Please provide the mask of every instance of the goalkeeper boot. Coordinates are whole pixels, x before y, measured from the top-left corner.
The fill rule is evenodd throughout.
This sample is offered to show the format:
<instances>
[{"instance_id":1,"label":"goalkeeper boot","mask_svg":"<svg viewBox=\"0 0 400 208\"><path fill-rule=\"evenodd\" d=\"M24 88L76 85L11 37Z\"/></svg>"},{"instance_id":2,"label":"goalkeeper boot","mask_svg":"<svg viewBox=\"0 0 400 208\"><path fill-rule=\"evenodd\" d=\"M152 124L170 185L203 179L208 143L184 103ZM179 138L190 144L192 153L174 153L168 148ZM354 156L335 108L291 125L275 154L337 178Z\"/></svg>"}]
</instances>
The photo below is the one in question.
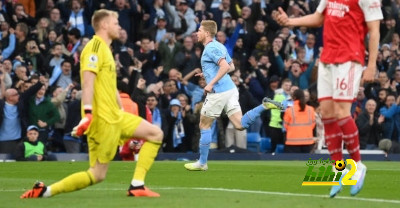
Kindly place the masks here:
<instances>
[{"instance_id":1,"label":"goalkeeper boot","mask_svg":"<svg viewBox=\"0 0 400 208\"><path fill-rule=\"evenodd\" d=\"M351 186L350 193L353 197L354 196L360 192L363 186L365 177L366 175L367 168L364 164L360 163L361 164L357 164L357 170L353 176L352 175L352 180L357 180L357 182L356 184Z\"/></svg>"},{"instance_id":2,"label":"goalkeeper boot","mask_svg":"<svg viewBox=\"0 0 400 208\"><path fill-rule=\"evenodd\" d=\"M200 165L202 164L198 163L200 162L199 161L192 163L188 163L184 165L185 168L190 171L206 171L208 168L207 164Z\"/></svg>"},{"instance_id":3,"label":"goalkeeper boot","mask_svg":"<svg viewBox=\"0 0 400 208\"><path fill-rule=\"evenodd\" d=\"M157 193L152 191L151 190L144 186L134 187L131 184L130 187L127 193L127 196L142 197L160 197L160 194Z\"/></svg>"},{"instance_id":4,"label":"goalkeeper boot","mask_svg":"<svg viewBox=\"0 0 400 208\"><path fill-rule=\"evenodd\" d=\"M330 196L331 198L335 197L338 193L340 193L343 188L343 186L341 182L343 178L348 172L348 170L346 169L344 169L341 176L339 180L339 185L333 186L331 188L330 192Z\"/></svg>"},{"instance_id":5,"label":"goalkeeper boot","mask_svg":"<svg viewBox=\"0 0 400 208\"><path fill-rule=\"evenodd\" d=\"M21 200L23 198L37 198L42 197L47 188L44 184L43 182L36 182L31 190L26 191L25 193L20 196Z\"/></svg>"},{"instance_id":6,"label":"goalkeeper boot","mask_svg":"<svg viewBox=\"0 0 400 208\"><path fill-rule=\"evenodd\" d=\"M283 104L277 101L275 101L267 97L264 97L262 103L264 108L267 109L276 109L283 110L284 108Z\"/></svg>"}]
</instances>

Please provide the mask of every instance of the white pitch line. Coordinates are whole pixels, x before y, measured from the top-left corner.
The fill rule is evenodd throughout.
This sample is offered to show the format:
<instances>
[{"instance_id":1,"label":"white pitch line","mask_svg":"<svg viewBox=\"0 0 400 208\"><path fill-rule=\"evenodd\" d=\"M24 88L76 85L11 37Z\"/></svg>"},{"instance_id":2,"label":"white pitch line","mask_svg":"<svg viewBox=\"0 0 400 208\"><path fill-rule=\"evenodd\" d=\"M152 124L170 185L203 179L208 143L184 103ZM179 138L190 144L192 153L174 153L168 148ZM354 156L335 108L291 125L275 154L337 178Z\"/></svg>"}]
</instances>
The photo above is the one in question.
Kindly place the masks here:
<instances>
[{"instance_id":1,"label":"white pitch line","mask_svg":"<svg viewBox=\"0 0 400 208\"><path fill-rule=\"evenodd\" d=\"M288 196L309 197L326 198L330 198L326 195L306 194L295 193L283 192L260 191L247 190L235 189L215 188L199 188L193 187L195 188L183 188L181 189L185 189L204 190L215 191L236 192L241 193L251 193L258 194L275 195ZM336 196L335 199L342 199L363 201L380 202L391 203L400 204L400 200L391 200L372 198L368 198L352 197ZM171 188L171 189L175 189L174 188ZM178 189L179 188L175 188L176 189Z\"/></svg>"},{"instance_id":2,"label":"white pitch line","mask_svg":"<svg viewBox=\"0 0 400 208\"><path fill-rule=\"evenodd\" d=\"M259 194L272 195L289 196L302 197L325 198L330 198L326 195L308 194L295 193L285 192L260 191L250 190L232 189L220 188L216 188L194 187L152 187L152 189L159 190L176 190L180 189L185 190L199 190L216 191L227 192L246 193ZM344 196L336 196L335 199L342 199L358 201L363 201L376 202L387 203L400 204L400 200L381 199L375 198L348 197ZM127 189L115 188L87 188L80 191L123 191ZM15 190L0 190L0 192L21 192L25 191L21 189Z\"/></svg>"}]
</instances>

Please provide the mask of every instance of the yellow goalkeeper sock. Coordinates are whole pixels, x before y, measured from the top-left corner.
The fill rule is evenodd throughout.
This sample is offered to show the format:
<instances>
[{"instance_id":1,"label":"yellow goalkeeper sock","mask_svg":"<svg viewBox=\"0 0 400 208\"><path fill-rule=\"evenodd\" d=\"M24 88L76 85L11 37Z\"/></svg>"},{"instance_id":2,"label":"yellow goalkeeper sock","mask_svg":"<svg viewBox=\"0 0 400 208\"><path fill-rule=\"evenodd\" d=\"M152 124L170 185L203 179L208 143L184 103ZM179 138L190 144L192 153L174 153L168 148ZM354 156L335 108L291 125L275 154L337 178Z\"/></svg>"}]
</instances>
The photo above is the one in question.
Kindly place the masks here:
<instances>
[{"instance_id":1,"label":"yellow goalkeeper sock","mask_svg":"<svg viewBox=\"0 0 400 208\"><path fill-rule=\"evenodd\" d=\"M139 157L135 170L133 178L133 180L139 181L143 181L144 182L147 172L151 167L157 155L159 149L161 145L161 143L155 143L148 141L146 142L145 142L141 149L139 153Z\"/></svg>"},{"instance_id":2,"label":"yellow goalkeeper sock","mask_svg":"<svg viewBox=\"0 0 400 208\"><path fill-rule=\"evenodd\" d=\"M51 194L52 196L61 193L66 192L70 192L82 189L87 187L96 183L94 176L90 171L81 171L83 172L78 172L68 176L60 181L59 181L55 183L50 186Z\"/></svg>"}]
</instances>

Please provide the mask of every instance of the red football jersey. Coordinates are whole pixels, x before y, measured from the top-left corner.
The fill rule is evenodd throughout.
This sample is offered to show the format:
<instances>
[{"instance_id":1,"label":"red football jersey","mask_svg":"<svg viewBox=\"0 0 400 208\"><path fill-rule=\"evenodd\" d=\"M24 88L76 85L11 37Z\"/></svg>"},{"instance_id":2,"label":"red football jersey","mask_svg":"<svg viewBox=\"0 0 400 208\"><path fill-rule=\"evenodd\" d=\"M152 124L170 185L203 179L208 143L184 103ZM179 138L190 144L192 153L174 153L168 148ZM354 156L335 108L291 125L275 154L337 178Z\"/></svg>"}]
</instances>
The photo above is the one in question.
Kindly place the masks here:
<instances>
[{"instance_id":1,"label":"red football jersey","mask_svg":"<svg viewBox=\"0 0 400 208\"><path fill-rule=\"evenodd\" d=\"M364 65L365 55L365 49L364 40L368 30L366 22L383 19L381 8L380 0L321 0L317 10L324 15L323 34L323 49L320 60L324 63L329 64L337 64L344 63L348 61L355 61Z\"/></svg>"}]
</instances>

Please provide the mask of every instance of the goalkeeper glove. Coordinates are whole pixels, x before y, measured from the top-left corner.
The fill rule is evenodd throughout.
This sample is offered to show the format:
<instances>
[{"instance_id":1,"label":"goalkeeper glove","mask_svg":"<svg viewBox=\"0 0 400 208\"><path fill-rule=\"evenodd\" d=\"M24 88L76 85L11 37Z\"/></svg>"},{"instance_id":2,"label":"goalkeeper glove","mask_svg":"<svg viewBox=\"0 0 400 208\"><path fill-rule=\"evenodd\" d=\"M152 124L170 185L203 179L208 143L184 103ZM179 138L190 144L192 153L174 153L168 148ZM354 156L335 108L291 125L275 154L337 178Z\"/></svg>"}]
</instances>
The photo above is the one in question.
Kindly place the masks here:
<instances>
[{"instance_id":1,"label":"goalkeeper glove","mask_svg":"<svg viewBox=\"0 0 400 208\"><path fill-rule=\"evenodd\" d=\"M83 135L84 133L88 128L92 120L92 106L90 105L84 105L84 107L85 117L82 118L78 125L74 127L71 133L72 136L75 137L79 137Z\"/></svg>"}]
</instances>

